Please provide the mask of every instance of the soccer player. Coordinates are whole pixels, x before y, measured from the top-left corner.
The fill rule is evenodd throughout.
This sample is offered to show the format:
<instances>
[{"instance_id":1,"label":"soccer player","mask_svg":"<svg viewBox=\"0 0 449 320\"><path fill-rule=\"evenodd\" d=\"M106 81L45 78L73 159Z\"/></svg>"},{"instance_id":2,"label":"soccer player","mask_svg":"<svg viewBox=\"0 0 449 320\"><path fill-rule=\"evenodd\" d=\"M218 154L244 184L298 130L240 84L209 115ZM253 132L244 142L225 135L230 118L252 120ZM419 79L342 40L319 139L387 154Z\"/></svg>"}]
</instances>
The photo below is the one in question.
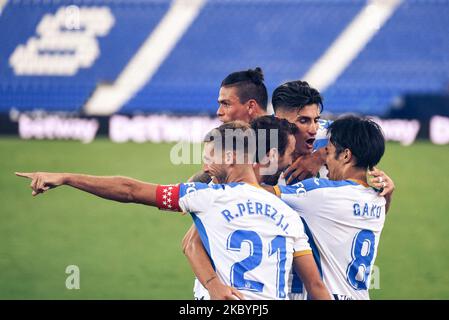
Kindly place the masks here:
<instances>
[{"instance_id":1,"label":"soccer player","mask_svg":"<svg viewBox=\"0 0 449 320\"><path fill-rule=\"evenodd\" d=\"M286 119L298 127L298 133L296 136L296 143L297 159L284 173L288 184L302 180L306 177L314 176L318 173L323 177L327 177L327 169L324 165L326 158L326 149L322 147L327 146L328 140L325 133L331 122L321 122L320 115L323 108L323 100L319 92L313 88L306 82L298 80L287 82L276 88L273 93L272 100L273 107L277 116ZM394 183L385 173L375 168L368 174L372 175L371 184L381 190L381 195L391 195L394 189ZM304 289L294 275L291 290L291 299L304 299ZM321 126L320 133L317 132Z\"/></svg>"},{"instance_id":2,"label":"soccer player","mask_svg":"<svg viewBox=\"0 0 449 320\"><path fill-rule=\"evenodd\" d=\"M264 83L264 76L261 68L257 67L254 70L250 69L246 71L241 71L230 73L222 82L220 88L218 100L219 106L217 112L218 118L224 123L237 120L248 123L252 120L260 116L267 114L268 95L266 87Z\"/></svg>"},{"instance_id":3,"label":"soccer player","mask_svg":"<svg viewBox=\"0 0 449 320\"><path fill-rule=\"evenodd\" d=\"M292 163L295 151L295 137L297 130L296 126L284 119L280 119L272 116L262 116L251 121L251 127L254 131L256 139L256 158L253 167L258 183L263 183L273 185L277 183L280 173ZM221 299L225 298L226 292L220 292L221 286L215 287L215 282L207 283L207 279L211 278L216 274L201 241L199 233L193 227L193 231L189 231L190 238L185 237L183 241L183 251L188 259L193 271L197 277L194 286L194 296L195 300ZM214 176L217 183L224 183L222 177L215 175L205 167L205 172ZM273 138L270 133L274 131L278 134Z\"/></svg>"},{"instance_id":4,"label":"soccer player","mask_svg":"<svg viewBox=\"0 0 449 320\"><path fill-rule=\"evenodd\" d=\"M250 69L243 71L238 71L231 73L225 77L220 86L218 101L218 108L216 113L219 119L224 123L232 121L242 121L248 123L254 119L267 114L268 94L264 81L264 76L261 68L257 67L254 69ZM185 235L182 242L183 252L187 255L195 255L198 247L198 253L200 262L207 257L198 232L193 224ZM213 180L208 173L201 171L192 176L189 180L191 182L198 182L209 183ZM207 291L197 279L195 279L194 290L195 294L195 298L200 299L205 296L209 296Z\"/></svg>"},{"instance_id":5,"label":"soccer player","mask_svg":"<svg viewBox=\"0 0 449 320\"><path fill-rule=\"evenodd\" d=\"M295 157L299 159L287 168L287 174L293 173L289 178L288 183L298 178L303 178L312 174L316 174L325 161L325 151L322 147L327 144L326 129L330 122L320 120L320 114L323 107L321 94L306 82L297 80L285 83L277 88L273 93L272 101L276 116L287 120L296 125L297 129L295 133L296 140ZM187 233L183 240L183 252L187 257L197 277L204 278L213 273L212 268L208 262L207 256L198 233L193 226ZM194 287L194 299L208 299L209 294L197 278ZM372 172L375 179L383 179L382 184L388 183L387 187L393 189L394 185L387 175L379 170ZM273 175L263 175L259 181L263 184L275 185L280 172ZM294 286L292 290L300 295L296 298L302 299L303 288ZM243 73L236 73L226 77L236 79L238 74L242 77ZM376 186L380 183L376 180L371 183ZM281 163L278 168L286 169ZM385 192L392 191L386 188ZM316 147L320 150L315 151ZM322 173L326 172L325 168Z\"/></svg>"},{"instance_id":6,"label":"soccer player","mask_svg":"<svg viewBox=\"0 0 449 320\"><path fill-rule=\"evenodd\" d=\"M259 66L254 69L249 69L245 71L238 71L231 73L225 77L220 86L218 101L218 108L216 114L219 119L224 123L235 121L242 121L247 123L256 118L267 114L268 93L265 85L263 71ZM192 176L188 181L195 182L202 182L207 183L211 182L211 176L201 171ZM187 232L186 237L189 238L194 230L194 226Z\"/></svg>"},{"instance_id":7,"label":"soccer player","mask_svg":"<svg viewBox=\"0 0 449 320\"><path fill-rule=\"evenodd\" d=\"M319 92L314 88L310 87L308 83L304 81L297 80L284 83L275 89L272 96L272 102L273 108L277 117L285 119L297 126L298 130L296 137L296 160L284 173L287 184L310 177L315 176L324 164L325 160L325 153L323 147L327 144L326 129L330 122L325 120L320 120L320 115L323 108L323 100Z\"/></svg>"},{"instance_id":8,"label":"soccer player","mask_svg":"<svg viewBox=\"0 0 449 320\"><path fill-rule=\"evenodd\" d=\"M322 177L327 177L327 171L324 166L326 155L324 147L327 145L328 141L326 134L331 121L321 119L320 115L323 109L323 99L318 90L310 86L306 81L296 80L284 83L275 89L272 96L272 102L273 108L277 117L285 119L297 126L298 130L296 136L296 159L293 164L288 167L284 174L286 178L286 184L290 184L296 182L318 175ZM382 171L376 168L369 171L371 184L381 191L382 196L390 194L394 191L394 183L391 178Z\"/></svg>"},{"instance_id":9,"label":"soccer player","mask_svg":"<svg viewBox=\"0 0 449 320\"><path fill-rule=\"evenodd\" d=\"M384 154L385 143L381 128L373 121L356 117L346 117L334 121L329 128L330 142L326 147L326 166L329 172L329 180L316 178L308 179L291 186L277 186L272 188L278 196L299 213L304 223L314 254L324 281L336 299L369 299L370 272L375 260L381 233L385 221L386 205L391 201L391 193L384 197L367 184L367 171L375 166ZM299 281L292 285L300 286Z\"/></svg>"},{"instance_id":10,"label":"soccer player","mask_svg":"<svg viewBox=\"0 0 449 320\"><path fill-rule=\"evenodd\" d=\"M163 186L139 181L124 177L101 177L76 174L54 173L15 173L19 176L30 178L34 196L58 186L67 185L103 198L123 202L131 202L154 206L167 210L190 212L213 264L216 269L217 275L207 280L206 284L223 282L229 291L229 296L243 297L236 289L244 292L244 298L253 299L288 299L287 280L293 263L313 298L320 299L330 299L330 295L321 280L301 223L295 212L279 199L259 186L252 165L253 154L250 147L251 131L249 125L232 122L221 126L210 133L206 141L204 157L204 169L227 183L210 186L202 183L189 183ZM232 143L226 143L230 133ZM243 155L243 164L237 161Z\"/></svg>"}]
</instances>

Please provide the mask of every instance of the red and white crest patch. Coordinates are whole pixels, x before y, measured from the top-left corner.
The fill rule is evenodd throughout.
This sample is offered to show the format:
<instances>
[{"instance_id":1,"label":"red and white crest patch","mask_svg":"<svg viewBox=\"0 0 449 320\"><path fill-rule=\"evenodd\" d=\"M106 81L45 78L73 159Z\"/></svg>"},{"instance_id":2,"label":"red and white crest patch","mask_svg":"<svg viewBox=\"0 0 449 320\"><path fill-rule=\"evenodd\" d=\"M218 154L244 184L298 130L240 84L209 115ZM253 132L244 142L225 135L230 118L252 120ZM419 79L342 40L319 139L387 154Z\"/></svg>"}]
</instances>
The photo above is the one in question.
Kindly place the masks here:
<instances>
[{"instance_id":1,"label":"red and white crest patch","mask_svg":"<svg viewBox=\"0 0 449 320\"><path fill-rule=\"evenodd\" d=\"M178 211L182 211L179 206L179 194L180 184L176 185L158 185L156 192L156 200L158 208L162 210Z\"/></svg>"}]
</instances>

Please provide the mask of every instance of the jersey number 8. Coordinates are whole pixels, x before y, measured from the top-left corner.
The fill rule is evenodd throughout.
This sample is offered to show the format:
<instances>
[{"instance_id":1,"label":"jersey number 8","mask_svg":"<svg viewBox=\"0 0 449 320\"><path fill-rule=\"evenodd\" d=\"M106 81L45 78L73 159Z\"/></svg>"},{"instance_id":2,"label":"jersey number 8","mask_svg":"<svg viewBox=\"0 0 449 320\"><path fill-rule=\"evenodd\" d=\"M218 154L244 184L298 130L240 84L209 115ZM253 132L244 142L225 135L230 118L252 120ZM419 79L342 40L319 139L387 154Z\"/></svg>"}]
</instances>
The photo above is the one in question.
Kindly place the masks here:
<instances>
[{"instance_id":1,"label":"jersey number 8","mask_svg":"<svg viewBox=\"0 0 449 320\"><path fill-rule=\"evenodd\" d=\"M348 266L346 274L348 283L356 290L368 290L368 282L374 256L375 246L375 236L373 232L369 230L360 230L354 238L351 251L352 259L351 263Z\"/></svg>"}]
</instances>

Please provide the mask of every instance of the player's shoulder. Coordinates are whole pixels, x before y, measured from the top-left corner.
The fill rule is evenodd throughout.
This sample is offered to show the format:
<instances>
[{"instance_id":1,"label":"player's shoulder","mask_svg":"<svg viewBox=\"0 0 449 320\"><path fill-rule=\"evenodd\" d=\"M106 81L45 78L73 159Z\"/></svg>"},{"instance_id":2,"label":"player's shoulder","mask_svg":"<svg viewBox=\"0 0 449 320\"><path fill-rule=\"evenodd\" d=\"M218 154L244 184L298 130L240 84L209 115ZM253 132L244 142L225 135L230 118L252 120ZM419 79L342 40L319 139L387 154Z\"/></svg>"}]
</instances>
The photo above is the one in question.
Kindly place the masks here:
<instances>
[{"instance_id":1,"label":"player's shoulder","mask_svg":"<svg viewBox=\"0 0 449 320\"><path fill-rule=\"evenodd\" d=\"M302 182L306 190L322 189L331 188L338 188L350 186L354 186L358 185L358 183L351 180L331 180L324 178L311 178L303 181Z\"/></svg>"},{"instance_id":2,"label":"player's shoulder","mask_svg":"<svg viewBox=\"0 0 449 320\"><path fill-rule=\"evenodd\" d=\"M318 129L315 142L314 143L314 151L318 150L326 146L327 146L328 142L327 131L332 122L331 120L322 119L318 119Z\"/></svg>"},{"instance_id":3,"label":"player's shoulder","mask_svg":"<svg viewBox=\"0 0 449 320\"><path fill-rule=\"evenodd\" d=\"M333 122L332 120L324 119L319 119L318 121L318 125L319 127L318 128L323 130L327 130L332 123Z\"/></svg>"},{"instance_id":4,"label":"player's shoulder","mask_svg":"<svg viewBox=\"0 0 449 320\"><path fill-rule=\"evenodd\" d=\"M220 191L225 191L227 190L236 188L245 184L243 183L231 183L219 184L211 183L191 182L186 182L188 183L184 183L180 184L180 192L181 196L194 192L201 191L209 192Z\"/></svg>"},{"instance_id":5,"label":"player's shoulder","mask_svg":"<svg viewBox=\"0 0 449 320\"><path fill-rule=\"evenodd\" d=\"M297 194L300 192L307 192L315 190L322 190L330 188L339 188L347 186L352 186L359 185L355 182L350 180L339 180L339 181L322 178L311 178L299 182L292 185L284 186L279 186L280 191L285 194Z\"/></svg>"},{"instance_id":6,"label":"player's shoulder","mask_svg":"<svg viewBox=\"0 0 449 320\"><path fill-rule=\"evenodd\" d=\"M195 193L195 194L200 191L206 191L211 189L210 185L206 183L196 182L188 182L184 183L179 184L179 193L180 197L182 197Z\"/></svg>"}]
</instances>

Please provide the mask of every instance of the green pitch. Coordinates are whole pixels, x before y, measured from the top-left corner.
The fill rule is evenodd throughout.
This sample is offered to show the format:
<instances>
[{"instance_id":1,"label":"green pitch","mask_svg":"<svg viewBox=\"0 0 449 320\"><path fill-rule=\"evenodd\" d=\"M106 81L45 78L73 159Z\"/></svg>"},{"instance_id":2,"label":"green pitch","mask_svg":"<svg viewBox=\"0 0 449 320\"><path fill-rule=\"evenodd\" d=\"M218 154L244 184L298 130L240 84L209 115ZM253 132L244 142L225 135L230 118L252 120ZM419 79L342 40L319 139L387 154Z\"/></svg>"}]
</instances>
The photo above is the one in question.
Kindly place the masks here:
<instances>
[{"instance_id":1,"label":"green pitch","mask_svg":"<svg viewBox=\"0 0 449 320\"><path fill-rule=\"evenodd\" d=\"M14 176L14 171L61 171L87 173L99 175L124 175L143 180L165 183L183 182L201 166L193 165L174 166L169 161L170 144L114 144L104 139L87 145L74 142L24 141L1 138L0 143L1 156L0 163L0 299L192 299L193 275L181 250L181 241L192 220L188 217L173 213L162 213L155 209L140 205L124 204L103 200L67 187L62 187L35 198L31 197L28 181ZM380 289L370 291L373 299L449 299L449 252L447 248L449 229L449 148L434 146L428 143L418 143L408 148L390 143L381 166L395 179L397 189L383 233L376 262L380 272ZM65 271L70 264L80 268L80 290L68 290L65 285L68 275Z\"/></svg>"}]
</instances>

